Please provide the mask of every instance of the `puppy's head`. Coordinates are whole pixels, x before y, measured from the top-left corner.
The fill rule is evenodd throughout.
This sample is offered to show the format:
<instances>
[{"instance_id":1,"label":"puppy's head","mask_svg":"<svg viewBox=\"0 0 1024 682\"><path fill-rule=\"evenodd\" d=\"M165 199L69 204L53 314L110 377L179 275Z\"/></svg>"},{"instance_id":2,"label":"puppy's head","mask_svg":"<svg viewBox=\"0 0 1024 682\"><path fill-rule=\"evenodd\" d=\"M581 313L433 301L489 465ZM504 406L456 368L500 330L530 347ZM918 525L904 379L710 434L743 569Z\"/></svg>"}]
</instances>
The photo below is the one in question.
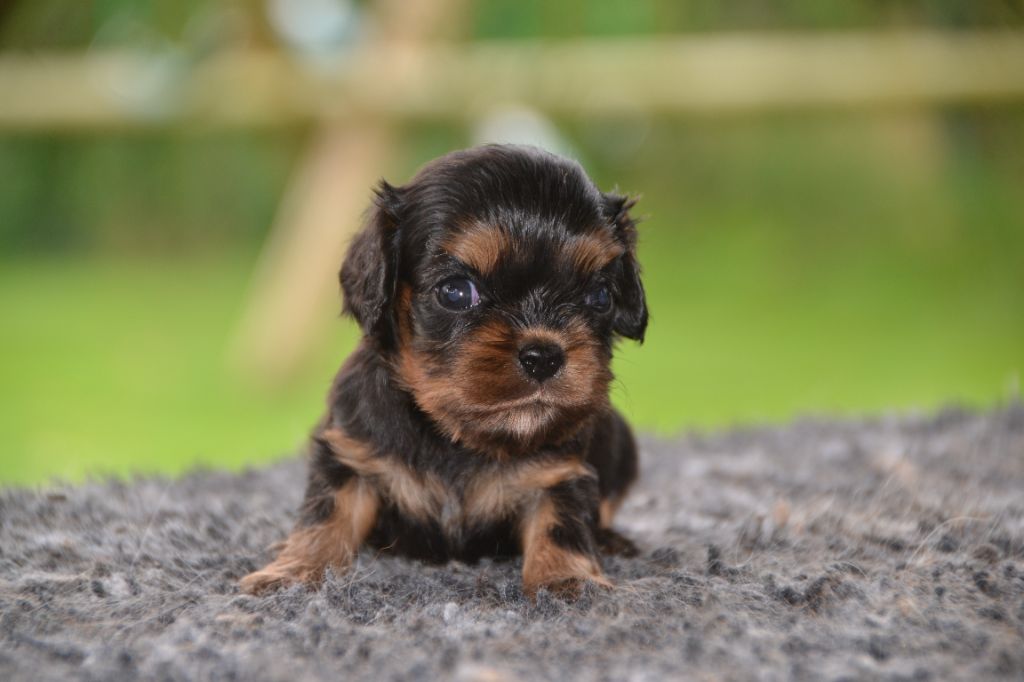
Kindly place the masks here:
<instances>
[{"instance_id":1,"label":"puppy's head","mask_svg":"<svg viewBox=\"0 0 1024 682\"><path fill-rule=\"evenodd\" d=\"M530 147L487 146L449 154L427 165L404 187L381 184L363 230L355 238L340 272L346 310L357 319L369 341L388 359L396 380L445 434L472 447L532 447L565 439L607 404L612 346L616 336L642 340L647 322L647 308L635 255L636 231L627 198L600 192L576 163Z\"/></svg>"}]
</instances>

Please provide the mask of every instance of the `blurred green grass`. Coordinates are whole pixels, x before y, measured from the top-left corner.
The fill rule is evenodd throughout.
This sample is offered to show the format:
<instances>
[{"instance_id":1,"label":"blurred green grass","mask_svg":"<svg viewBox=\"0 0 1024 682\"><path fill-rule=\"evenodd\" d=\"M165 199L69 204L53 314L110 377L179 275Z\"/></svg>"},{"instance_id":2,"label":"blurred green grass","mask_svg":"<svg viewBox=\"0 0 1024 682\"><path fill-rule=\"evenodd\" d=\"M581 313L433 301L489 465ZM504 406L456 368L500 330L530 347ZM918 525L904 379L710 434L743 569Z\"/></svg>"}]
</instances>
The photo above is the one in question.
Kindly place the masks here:
<instances>
[{"instance_id":1,"label":"blurred green grass","mask_svg":"<svg viewBox=\"0 0 1024 682\"><path fill-rule=\"evenodd\" d=\"M1019 112L954 112L780 116L755 119L662 121L642 119L563 126L601 186L642 193L641 257L653 319L646 345L622 344L616 363L615 401L641 429L663 432L755 421L780 421L802 413L842 413L932 407L952 401L984 406L1006 398L1024 365L1024 116ZM261 193L279 192L291 153L277 141L254 140L272 150L260 173L230 173L241 161L206 169L205 153L182 158L182 145L142 139L132 144L169 149L201 198L199 210L182 199L174 182L144 181L152 196L138 195L129 173L119 175L139 214L114 216L129 223L153 205L162 206L161 222L189 221L168 248L113 247L9 252L0 263L0 387L0 483L36 483L55 475L67 478L146 471L179 472L195 466L238 468L294 451L318 416L332 375L357 338L347 320L329 325L315 354L288 386L270 389L228 371L227 344L246 297L257 244L244 226L269 218L274 204ZM411 130L388 176L399 183L420 163L466 140L448 128ZM249 194L260 194L263 208L241 220L235 209ZM254 153L241 138L227 143L225 159ZM212 201L220 182L233 185L227 204ZM222 214L231 228L206 238ZM61 209L74 218L76 204L71 200Z\"/></svg>"},{"instance_id":2,"label":"blurred green grass","mask_svg":"<svg viewBox=\"0 0 1024 682\"><path fill-rule=\"evenodd\" d=\"M240 382L225 369L226 341L244 296L250 264L241 260L219 259L96 259L55 259L22 261L6 266L0 274L0 304L5 312L5 333L0 339L0 375L6 395L0 417L0 438L6 454L0 457L0 477L6 482L35 482L55 474L74 480L89 474L120 474L137 471L178 472L195 465L235 466L292 450L316 415L331 374L307 377L286 390L267 392Z\"/></svg>"}]
</instances>

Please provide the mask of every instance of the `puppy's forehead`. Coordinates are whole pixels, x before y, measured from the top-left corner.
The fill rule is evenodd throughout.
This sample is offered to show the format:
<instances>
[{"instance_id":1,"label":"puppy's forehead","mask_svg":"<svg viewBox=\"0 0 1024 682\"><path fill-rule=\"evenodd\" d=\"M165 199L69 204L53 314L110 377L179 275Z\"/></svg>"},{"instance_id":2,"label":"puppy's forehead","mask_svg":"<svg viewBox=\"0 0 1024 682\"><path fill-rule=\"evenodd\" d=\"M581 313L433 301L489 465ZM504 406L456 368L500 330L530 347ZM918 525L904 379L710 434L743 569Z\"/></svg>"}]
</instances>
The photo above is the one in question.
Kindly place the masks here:
<instances>
[{"instance_id":1,"label":"puppy's forehead","mask_svg":"<svg viewBox=\"0 0 1024 682\"><path fill-rule=\"evenodd\" d=\"M475 220L463 222L452 227L440 244L443 253L458 260L485 276L495 272L499 267L542 263L547 262L568 268L580 274L589 274L599 271L623 253L624 249L606 226L598 226L588 231L573 232L553 226L542 229L524 229L506 225Z\"/></svg>"},{"instance_id":2,"label":"puppy's forehead","mask_svg":"<svg viewBox=\"0 0 1024 682\"><path fill-rule=\"evenodd\" d=\"M576 162L534 148L510 146L489 146L450 154L424 167L403 191L406 230L408 256L419 263L426 254L440 259L454 258L484 276L495 275L535 279L551 276L586 276L608 265L625 250L615 233L606 198Z\"/></svg>"}]
</instances>

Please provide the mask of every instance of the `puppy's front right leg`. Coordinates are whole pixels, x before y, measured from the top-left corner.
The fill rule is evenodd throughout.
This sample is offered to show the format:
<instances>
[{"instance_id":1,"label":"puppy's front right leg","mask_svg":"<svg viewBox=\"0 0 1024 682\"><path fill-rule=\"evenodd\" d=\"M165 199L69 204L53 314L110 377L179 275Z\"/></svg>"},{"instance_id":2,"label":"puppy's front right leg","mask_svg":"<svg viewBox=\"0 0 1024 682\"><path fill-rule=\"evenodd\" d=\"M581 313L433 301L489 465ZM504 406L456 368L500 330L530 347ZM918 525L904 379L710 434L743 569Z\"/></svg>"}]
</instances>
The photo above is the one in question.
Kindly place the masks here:
<instances>
[{"instance_id":1,"label":"puppy's front right leg","mask_svg":"<svg viewBox=\"0 0 1024 682\"><path fill-rule=\"evenodd\" d=\"M601 571L594 535L597 518L597 483L593 475L588 472L579 477L562 481L539 492L537 499L526 511L522 520L521 540L524 557L523 566L523 586L525 594L532 600L542 586L565 598L572 599L578 596L583 586L588 582L609 589L612 585Z\"/></svg>"},{"instance_id":2,"label":"puppy's front right leg","mask_svg":"<svg viewBox=\"0 0 1024 682\"><path fill-rule=\"evenodd\" d=\"M369 482L336 460L326 444L315 440L310 480L299 523L284 543L275 560L262 569L246 576L239 583L243 591L256 594L291 583L317 584L321 581L328 566L337 571L346 570L376 523L380 501L376 491Z\"/></svg>"}]
</instances>

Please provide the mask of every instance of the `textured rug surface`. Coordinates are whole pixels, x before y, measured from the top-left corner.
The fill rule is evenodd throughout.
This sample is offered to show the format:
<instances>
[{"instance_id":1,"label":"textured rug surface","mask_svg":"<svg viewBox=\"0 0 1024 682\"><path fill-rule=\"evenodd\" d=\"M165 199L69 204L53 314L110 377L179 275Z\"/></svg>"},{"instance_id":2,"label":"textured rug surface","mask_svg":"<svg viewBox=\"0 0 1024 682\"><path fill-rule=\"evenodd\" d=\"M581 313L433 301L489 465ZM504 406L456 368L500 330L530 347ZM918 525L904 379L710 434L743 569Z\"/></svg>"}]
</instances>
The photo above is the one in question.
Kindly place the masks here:
<instances>
[{"instance_id":1,"label":"textured rug surface","mask_svg":"<svg viewBox=\"0 0 1024 682\"><path fill-rule=\"evenodd\" d=\"M644 550L638 558L605 560L615 591L589 591L571 605L543 593L533 605L520 593L518 562L430 567L400 559L362 555L355 570L312 591L299 587L261 598L238 594L235 580L269 559L267 547L287 533L303 488L304 464L296 459L240 475L202 472L177 480L152 479L0 493L0 679L288 679L447 679L466 680L609 679L1024 679L1024 407L1017 405L982 415L953 410L927 416L842 421L806 420L787 426L642 441L643 476L616 523Z\"/></svg>"}]
</instances>

